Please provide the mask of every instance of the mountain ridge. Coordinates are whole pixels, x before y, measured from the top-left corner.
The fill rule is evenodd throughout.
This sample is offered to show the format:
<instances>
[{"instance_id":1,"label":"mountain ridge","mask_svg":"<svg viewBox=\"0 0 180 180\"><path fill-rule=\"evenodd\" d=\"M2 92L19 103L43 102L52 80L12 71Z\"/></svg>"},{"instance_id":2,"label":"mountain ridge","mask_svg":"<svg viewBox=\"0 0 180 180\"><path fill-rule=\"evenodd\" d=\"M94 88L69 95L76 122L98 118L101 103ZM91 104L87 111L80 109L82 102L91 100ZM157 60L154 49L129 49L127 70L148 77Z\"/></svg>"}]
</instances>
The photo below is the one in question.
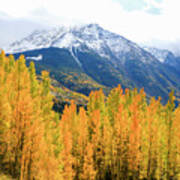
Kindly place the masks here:
<instances>
[{"instance_id":1,"label":"mountain ridge","mask_svg":"<svg viewBox=\"0 0 180 180\"><path fill-rule=\"evenodd\" d=\"M9 47L5 47L5 51L8 53L17 53L30 50L46 48L52 47L63 48L67 48L72 51L72 48L77 48L81 50L81 51L89 49L93 50L101 56L108 58L113 58L109 54L109 52L113 54L117 59L122 57L125 54L131 52L129 51L134 51L134 53L142 54L144 51L140 46L133 42L117 34L103 29L97 24L90 24L86 25L77 26L69 27L64 27L54 28L50 30L35 31L27 37L13 43ZM151 60L149 53L149 60ZM141 60L144 61L144 59Z\"/></svg>"},{"instance_id":2,"label":"mountain ridge","mask_svg":"<svg viewBox=\"0 0 180 180\"><path fill-rule=\"evenodd\" d=\"M22 52L27 57L28 61L32 60L35 62L37 70L39 71L44 69L50 71L50 75L65 86L72 90L88 95L89 91L97 89L86 84L84 88L81 83L77 83L76 79L81 79L83 76L85 81L89 81L91 79L98 84L111 89L119 84L124 88L133 88L135 87L139 89L144 88L149 96L163 96L166 101L168 98L168 93L174 88L177 97L179 97L180 87L180 74L178 69L167 63L163 63L151 53L142 48L137 44L119 35L103 29L98 24L90 24L88 25L71 28L64 28L55 29L52 31L38 31L34 32L29 36L17 42L12 43L10 47L5 49L8 52L12 52L17 58ZM78 74L77 77L69 78L73 74Z\"/></svg>"}]
</instances>

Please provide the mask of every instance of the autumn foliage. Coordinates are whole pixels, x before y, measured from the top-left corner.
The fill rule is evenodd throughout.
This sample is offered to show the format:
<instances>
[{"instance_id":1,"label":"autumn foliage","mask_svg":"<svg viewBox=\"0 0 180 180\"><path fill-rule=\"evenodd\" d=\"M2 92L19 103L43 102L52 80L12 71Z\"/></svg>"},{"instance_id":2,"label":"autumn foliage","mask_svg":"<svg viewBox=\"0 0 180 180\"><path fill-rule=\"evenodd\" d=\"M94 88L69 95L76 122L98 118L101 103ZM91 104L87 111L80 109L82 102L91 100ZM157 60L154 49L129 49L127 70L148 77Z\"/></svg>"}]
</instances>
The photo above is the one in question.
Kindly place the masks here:
<instances>
[{"instance_id":1,"label":"autumn foliage","mask_svg":"<svg viewBox=\"0 0 180 180\"><path fill-rule=\"evenodd\" d=\"M173 93L170 93L169 100L166 105L162 105L159 99L152 98L148 102L144 91L130 90L126 89L125 91L119 86L111 91L107 97L104 95L102 90L91 92L86 110L82 107L79 111L73 101L70 106L66 106L61 117L52 110L53 102L53 97L50 90L50 80L48 72L42 71L41 80L37 80L34 64L32 62L28 68L22 55L16 62L13 56L6 57L5 53L2 51L0 55L0 169L4 174L8 174L17 179L24 180L97 180L110 179L114 180L143 179L167 179L180 179L180 107L175 108Z\"/></svg>"}]
</instances>

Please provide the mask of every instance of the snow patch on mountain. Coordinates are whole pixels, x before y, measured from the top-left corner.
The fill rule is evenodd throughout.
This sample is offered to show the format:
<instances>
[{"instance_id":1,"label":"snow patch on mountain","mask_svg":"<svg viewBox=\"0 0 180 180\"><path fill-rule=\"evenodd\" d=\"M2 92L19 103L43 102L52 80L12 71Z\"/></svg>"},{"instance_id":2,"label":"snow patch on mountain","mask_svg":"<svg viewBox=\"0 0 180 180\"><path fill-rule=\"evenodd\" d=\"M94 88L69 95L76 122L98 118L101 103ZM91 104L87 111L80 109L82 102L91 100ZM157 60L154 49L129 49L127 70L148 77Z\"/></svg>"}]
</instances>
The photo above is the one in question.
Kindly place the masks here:
<instances>
[{"instance_id":1,"label":"snow patch on mountain","mask_svg":"<svg viewBox=\"0 0 180 180\"><path fill-rule=\"evenodd\" d=\"M75 55L71 47L70 51L72 56L80 67L82 67L82 65L79 60Z\"/></svg>"},{"instance_id":2,"label":"snow patch on mountain","mask_svg":"<svg viewBox=\"0 0 180 180\"><path fill-rule=\"evenodd\" d=\"M36 56L30 57L26 57L26 60L30 60L39 61L43 59L43 55L41 54L39 54L39 55L35 57Z\"/></svg>"},{"instance_id":3,"label":"snow patch on mountain","mask_svg":"<svg viewBox=\"0 0 180 180\"><path fill-rule=\"evenodd\" d=\"M145 50L149 52L150 53L155 57L162 63L163 63L167 60L168 56L174 57L172 56L174 56L171 51L163 49L160 49L152 47L143 47L144 49Z\"/></svg>"}]
</instances>

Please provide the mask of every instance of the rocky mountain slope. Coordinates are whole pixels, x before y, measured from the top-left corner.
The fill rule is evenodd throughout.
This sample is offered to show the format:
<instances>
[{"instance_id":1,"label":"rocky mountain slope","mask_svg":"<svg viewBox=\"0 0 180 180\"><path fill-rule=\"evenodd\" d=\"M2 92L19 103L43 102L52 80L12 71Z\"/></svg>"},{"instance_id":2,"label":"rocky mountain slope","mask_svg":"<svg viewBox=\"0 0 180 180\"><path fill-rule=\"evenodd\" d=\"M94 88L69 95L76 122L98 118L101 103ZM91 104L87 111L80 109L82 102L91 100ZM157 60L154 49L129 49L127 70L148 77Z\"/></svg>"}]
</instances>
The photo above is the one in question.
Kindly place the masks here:
<instances>
[{"instance_id":1,"label":"rocky mountain slope","mask_svg":"<svg viewBox=\"0 0 180 180\"><path fill-rule=\"evenodd\" d=\"M68 28L64 27L57 28L50 30L36 31L23 39L13 43L9 47L5 47L5 51L13 54L17 57L23 53L27 59L27 63L32 60L35 62L38 73L39 72L44 69L49 70L51 76L66 87L74 91L82 93L87 95L91 91L102 87L107 93L109 89L119 84L124 88L144 88L148 95L149 96L162 96L164 101L168 99L168 94L171 89L175 89L176 96L179 96L180 88L180 73L177 66L171 66L171 61L165 58L173 55L169 53L167 56L166 52L161 53L164 54L162 58L146 48L142 48L135 43L117 34L108 31L96 24L88 24L90 25L77 26Z\"/></svg>"}]
</instances>

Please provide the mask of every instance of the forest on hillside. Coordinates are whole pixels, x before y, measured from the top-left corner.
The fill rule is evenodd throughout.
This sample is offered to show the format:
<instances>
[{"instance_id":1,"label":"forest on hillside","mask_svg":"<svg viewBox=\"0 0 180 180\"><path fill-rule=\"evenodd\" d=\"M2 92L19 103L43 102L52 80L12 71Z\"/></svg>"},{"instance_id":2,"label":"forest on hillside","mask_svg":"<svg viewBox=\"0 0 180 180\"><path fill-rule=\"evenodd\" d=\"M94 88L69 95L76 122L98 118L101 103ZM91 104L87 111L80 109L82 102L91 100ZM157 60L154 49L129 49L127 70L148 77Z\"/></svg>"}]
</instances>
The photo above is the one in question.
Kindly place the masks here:
<instances>
[{"instance_id":1,"label":"forest on hillside","mask_svg":"<svg viewBox=\"0 0 180 180\"><path fill-rule=\"evenodd\" d=\"M20 56L16 61L12 55L7 57L3 50L0 55L0 172L11 179L28 180L122 180L137 180L141 179L148 180L161 180L180 179L180 105L175 109L173 91L169 96L169 100L166 105L161 104L161 98L157 99L153 98L148 103L144 91L131 90L127 89L124 92L120 85L112 90L106 98L102 90L91 92L88 98L87 111L82 106L78 111L76 105L72 100L71 105L66 106L62 114L60 114L52 110L53 104L53 96L50 89L51 84L48 72L42 70L41 80L37 79L35 67L33 61L27 68L24 56Z\"/></svg>"}]
</instances>

